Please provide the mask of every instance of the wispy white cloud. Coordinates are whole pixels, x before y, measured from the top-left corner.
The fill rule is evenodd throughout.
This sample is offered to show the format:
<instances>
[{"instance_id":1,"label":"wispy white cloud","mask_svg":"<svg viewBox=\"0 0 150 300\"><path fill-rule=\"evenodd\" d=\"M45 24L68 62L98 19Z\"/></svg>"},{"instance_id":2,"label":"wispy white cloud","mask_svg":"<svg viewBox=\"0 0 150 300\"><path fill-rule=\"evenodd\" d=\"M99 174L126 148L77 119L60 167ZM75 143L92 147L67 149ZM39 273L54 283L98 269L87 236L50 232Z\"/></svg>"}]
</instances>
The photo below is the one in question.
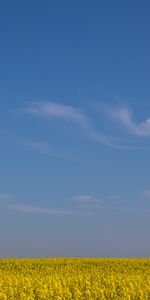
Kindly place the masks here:
<instances>
[{"instance_id":1,"label":"wispy white cloud","mask_svg":"<svg viewBox=\"0 0 150 300\"><path fill-rule=\"evenodd\" d=\"M22 213L35 214L54 215L72 215L89 214L88 210L87 212L71 210L58 209L54 209L46 208L23 204L22 205L18 204L14 205L8 205L4 207L7 208L7 209L16 211ZM121 211L125 212L137 213L135 212L144 213L150 213L150 209L146 208L129 207L117 206L112 206L99 205L95 206L97 212L97 209L106 210ZM94 212L95 211L91 212L94 213Z\"/></svg>"},{"instance_id":2,"label":"wispy white cloud","mask_svg":"<svg viewBox=\"0 0 150 300\"><path fill-rule=\"evenodd\" d=\"M109 110L110 114L113 118L117 120L125 126L129 131L131 133L136 136L141 137L150 136L150 118L147 119L139 124L136 124L136 123L133 118L133 113L126 107L122 107L115 110Z\"/></svg>"},{"instance_id":3,"label":"wispy white cloud","mask_svg":"<svg viewBox=\"0 0 150 300\"><path fill-rule=\"evenodd\" d=\"M96 203L101 203L101 201L93 196L91 195L76 195L78 196L74 196L72 197L73 201L80 203L91 203L89 202Z\"/></svg>"},{"instance_id":4,"label":"wispy white cloud","mask_svg":"<svg viewBox=\"0 0 150 300\"><path fill-rule=\"evenodd\" d=\"M125 150L133 149L133 147L129 145L126 145L116 142L116 139L114 138L109 137L104 135L97 132L91 128L90 128L89 132L89 136L94 140L101 144L107 145L108 146L112 148L120 149Z\"/></svg>"},{"instance_id":5,"label":"wispy white cloud","mask_svg":"<svg viewBox=\"0 0 150 300\"><path fill-rule=\"evenodd\" d=\"M75 214L80 213L75 211L70 210L56 209L52 209L40 207L38 207L30 205L9 205L5 208L12 210L13 210L24 213L42 214L51 215L66 215Z\"/></svg>"},{"instance_id":6,"label":"wispy white cloud","mask_svg":"<svg viewBox=\"0 0 150 300\"><path fill-rule=\"evenodd\" d=\"M36 151L49 156L62 156L62 154L60 153L49 144L48 143L40 142L21 142L22 145L23 143L23 145Z\"/></svg>"},{"instance_id":7,"label":"wispy white cloud","mask_svg":"<svg viewBox=\"0 0 150 300\"><path fill-rule=\"evenodd\" d=\"M11 195L7 194L0 194L0 200L11 200L15 198Z\"/></svg>"},{"instance_id":8,"label":"wispy white cloud","mask_svg":"<svg viewBox=\"0 0 150 300\"><path fill-rule=\"evenodd\" d=\"M135 212L143 212L150 213L150 209L146 208L131 207L117 206L112 206L114 205L110 206L109 205L107 206L103 205L99 205L98 207L97 205L97 209L101 209L104 210L102 209L106 210L104 209L109 210L120 211Z\"/></svg>"},{"instance_id":9,"label":"wispy white cloud","mask_svg":"<svg viewBox=\"0 0 150 300\"><path fill-rule=\"evenodd\" d=\"M119 195L115 194L111 194L113 195L109 195L108 198L110 200L116 201L120 199Z\"/></svg>"},{"instance_id":10,"label":"wispy white cloud","mask_svg":"<svg viewBox=\"0 0 150 300\"><path fill-rule=\"evenodd\" d=\"M63 153L59 151L51 145L47 143L43 142L41 142L19 141L19 144L23 145L27 149L32 149L32 150L48 156L64 158L64 159L68 159L79 162L85 162L85 160L83 159L78 158L72 155L66 154Z\"/></svg>"},{"instance_id":11,"label":"wispy white cloud","mask_svg":"<svg viewBox=\"0 0 150 300\"><path fill-rule=\"evenodd\" d=\"M144 190L143 193L144 196L148 198L150 198L150 190Z\"/></svg>"},{"instance_id":12,"label":"wispy white cloud","mask_svg":"<svg viewBox=\"0 0 150 300\"><path fill-rule=\"evenodd\" d=\"M131 149L132 147L120 144L113 138L99 132L92 126L91 122L87 116L84 112L74 107L60 104L49 101L47 102L39 102L31 103L30 105L20 111L39 117L48 118L54 118L66 120L71 121L75 123L82 128L89 138L101 144L103 144L113 148L124 149Z\"/></svg>"},{"instance_id":13,"label":"wispy white cloud","mask_svg":"<svg viewBox=\"0 0 150 300\"><path fill-rule=\"evenodd\" d=\"M74 107L60 104L53 102L49 101L47 102L36 102L31 104L27 107L23 109L24 112L37 116L47 118L53 117L58 118L64 119L66 120L70 120L82 126L87 126L88 124L86 116L83 113L83 112L78 109Z\"/></svg>"}]
</instances>

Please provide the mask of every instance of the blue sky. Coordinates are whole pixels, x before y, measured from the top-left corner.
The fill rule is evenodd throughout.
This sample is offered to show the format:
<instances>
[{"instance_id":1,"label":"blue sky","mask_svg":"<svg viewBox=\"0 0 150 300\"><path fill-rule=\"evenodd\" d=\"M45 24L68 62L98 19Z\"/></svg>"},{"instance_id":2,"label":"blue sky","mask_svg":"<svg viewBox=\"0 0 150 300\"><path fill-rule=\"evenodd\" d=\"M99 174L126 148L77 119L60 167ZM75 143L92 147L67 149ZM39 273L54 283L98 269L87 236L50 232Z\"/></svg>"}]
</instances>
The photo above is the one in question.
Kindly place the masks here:
<instances>
[{"instance_id":1,"label":"blue sky","mask_svg":"<svg viewBox=\"0 0 150 300\"><path fill-rule=\"evenodd\" d=\"M0 3L0 118L0 234L1 239L0 256L32 257L67 256L127 256L148 257L150 252L150 172L149 168L150 158L150 59L150 5L149 1L64 1L31 1L5 1Z\"/></svg>"}]
</instances>

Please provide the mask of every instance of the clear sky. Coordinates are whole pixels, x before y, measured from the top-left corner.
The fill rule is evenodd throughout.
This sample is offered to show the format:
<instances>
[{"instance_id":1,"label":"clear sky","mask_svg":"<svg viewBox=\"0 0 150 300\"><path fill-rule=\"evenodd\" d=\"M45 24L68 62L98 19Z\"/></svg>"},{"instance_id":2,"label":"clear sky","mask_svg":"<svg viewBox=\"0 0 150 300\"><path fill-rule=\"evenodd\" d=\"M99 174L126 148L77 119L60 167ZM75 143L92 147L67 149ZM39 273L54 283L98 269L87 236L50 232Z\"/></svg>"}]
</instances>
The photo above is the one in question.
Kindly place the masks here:
<instances>
[{"instance_id":1,"label":"clear sky","mask_svg":"<svg viewBox=\"0 0 150 300\"><path fill-rule=\"evenodd\" d=\"M6 0L0 2L0 257L14 256L18 257L81 256L125 256L148 257L150 252L150 107L150 1L142 1L105 1L93 0L60 1L41 0L12 1Z\"/></svg>"}]
</instances>

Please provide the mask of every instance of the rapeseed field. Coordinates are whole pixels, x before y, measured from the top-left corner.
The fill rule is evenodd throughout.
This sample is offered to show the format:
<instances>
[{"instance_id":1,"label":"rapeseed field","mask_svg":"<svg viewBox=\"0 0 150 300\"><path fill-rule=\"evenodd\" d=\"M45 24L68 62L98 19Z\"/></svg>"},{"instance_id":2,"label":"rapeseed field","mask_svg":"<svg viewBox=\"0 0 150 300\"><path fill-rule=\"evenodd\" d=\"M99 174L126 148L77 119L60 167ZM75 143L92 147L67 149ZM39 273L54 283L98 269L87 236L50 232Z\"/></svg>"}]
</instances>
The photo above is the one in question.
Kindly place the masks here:
<instances>
[{"instance_id":1,"label":"rapeseed field","mask_svg":"<svg viewBox=\"0 0 150 300\"><path fill-rule=\"evenodd\" d=\"M150 299L150 259L124 259L86 258L82 259L78 258L53 258L49 259L0 259L0 300L19 300L17 299L32 300L34 299L39 300L49 299L58 300L64 299L69 300L75 300L79 299L86 300L93 300L118 299L131 300Z\"/></svg>"}]
</instances>

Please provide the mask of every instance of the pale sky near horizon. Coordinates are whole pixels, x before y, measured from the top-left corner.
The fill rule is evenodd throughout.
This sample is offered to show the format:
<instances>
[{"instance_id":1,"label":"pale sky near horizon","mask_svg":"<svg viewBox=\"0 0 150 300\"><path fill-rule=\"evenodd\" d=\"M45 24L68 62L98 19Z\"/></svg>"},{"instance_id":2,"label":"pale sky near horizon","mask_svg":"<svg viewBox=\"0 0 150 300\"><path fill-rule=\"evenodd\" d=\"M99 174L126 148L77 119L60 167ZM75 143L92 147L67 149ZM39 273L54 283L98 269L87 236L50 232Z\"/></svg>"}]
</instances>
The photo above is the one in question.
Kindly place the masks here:
<instances>
[{"instance_id":1,"label":"pale sky near horizon","mask_svg":"<svg viewBox=\"0 0 150 300\"><path fill-rule=\"evenodd\" d=\"M81 0L73 1L7 0L0 2L0 173L0 257L40 257L63 256L95 257L99 256L122 257L150 257L150 101L150 1L97 1Z\"/></svg>"}]
</instances>

